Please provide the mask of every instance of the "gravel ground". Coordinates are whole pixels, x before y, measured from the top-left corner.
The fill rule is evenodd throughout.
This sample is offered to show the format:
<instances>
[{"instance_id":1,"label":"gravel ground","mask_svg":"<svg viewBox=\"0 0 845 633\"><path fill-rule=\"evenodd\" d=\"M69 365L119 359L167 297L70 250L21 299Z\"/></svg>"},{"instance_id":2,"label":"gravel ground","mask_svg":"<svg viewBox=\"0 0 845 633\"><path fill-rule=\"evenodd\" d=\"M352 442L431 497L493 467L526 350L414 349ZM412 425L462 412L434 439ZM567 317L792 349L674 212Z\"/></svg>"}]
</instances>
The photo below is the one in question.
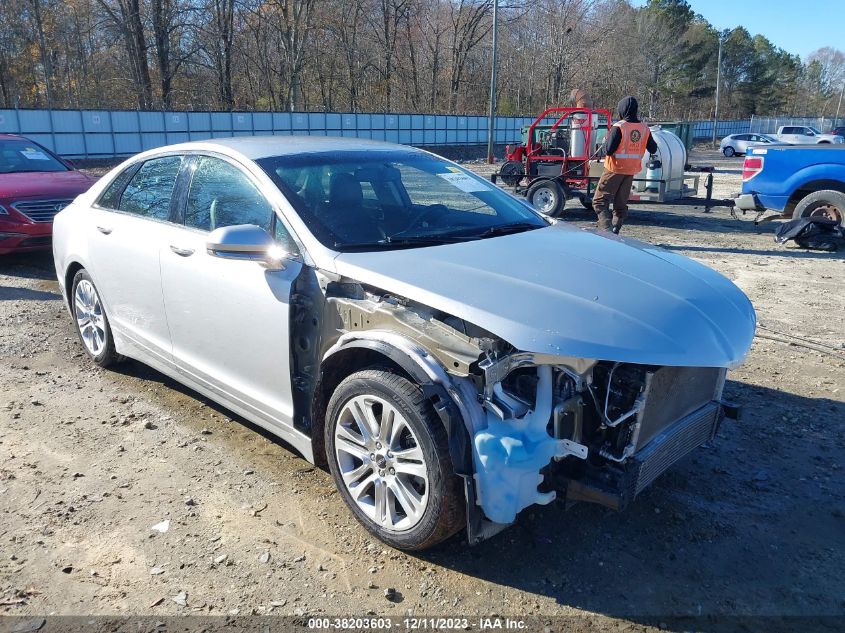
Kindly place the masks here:
<instances>
[{"instance_id":1,"label":"gravel ground","mask_svg":"<svg viewBox=\"0 0 845 633\"><path fill-rule=\"evenodd\" d=\"M310 465L276 440L152 370L131 361L105 372L88 363L61 301L49 254L3 257L0 266L0 608L7 615L85 614L124 615L232 614L429 615L575 616L587 629L644 630L674 616L845 616L845 394L845 264L842 254L822 254L774 245L773 226L732 219L726 211L666 206L635 209L623 233L692 257L726 274L752 298L762 328L745 365L730 374L725 395L745 406L741 422L726 421L716 441L674 466L621 515L590 505L536 507L525 511L511 529L470 550L457 538L432 551L411 556L388 548L366 535L346 510L327 473ZM694 160L718 163L716 196L725 196L739 189L740 161L698 151ZM586 228L594 220L588 212L573 207L567 219Z\"/></svg>"}]
</instances>

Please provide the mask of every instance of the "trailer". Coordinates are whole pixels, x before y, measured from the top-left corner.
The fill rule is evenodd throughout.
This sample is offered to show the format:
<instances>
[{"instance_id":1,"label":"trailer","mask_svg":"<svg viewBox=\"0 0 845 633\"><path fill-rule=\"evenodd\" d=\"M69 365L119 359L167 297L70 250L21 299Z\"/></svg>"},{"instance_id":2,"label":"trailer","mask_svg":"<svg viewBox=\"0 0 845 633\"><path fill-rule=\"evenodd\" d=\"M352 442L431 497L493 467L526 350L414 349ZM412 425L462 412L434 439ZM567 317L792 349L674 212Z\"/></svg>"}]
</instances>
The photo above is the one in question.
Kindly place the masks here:
<instances>
[{"instance_id":1,"label":"trailer","mask_svg":"<svg viewBox=\"0 0 845 633\"><path fill-rule=\"evenodd\" d=\"M604 164L596 159L611 127L611 115L608 110L580 107L554 107L546 109L529 125L522 129L522 143L514 147L506 146L506 162L490 179L495 183L501 182L523 196L540 212L553 217L562 215L567 199L577 198L585 208L592 209L592 195L604 169ZM634 202L696 206L704 206L706 212L716 206L733 207L733 199L716 199L712 197L713 175L709 172L704 179L705 198L698 197L702 174L688 173L685 144L674 133L652 125L651 132L658 146L658 152L654 159L644 159L643 169L634 179L630 200Z\"/></svg>"}]
</instances>

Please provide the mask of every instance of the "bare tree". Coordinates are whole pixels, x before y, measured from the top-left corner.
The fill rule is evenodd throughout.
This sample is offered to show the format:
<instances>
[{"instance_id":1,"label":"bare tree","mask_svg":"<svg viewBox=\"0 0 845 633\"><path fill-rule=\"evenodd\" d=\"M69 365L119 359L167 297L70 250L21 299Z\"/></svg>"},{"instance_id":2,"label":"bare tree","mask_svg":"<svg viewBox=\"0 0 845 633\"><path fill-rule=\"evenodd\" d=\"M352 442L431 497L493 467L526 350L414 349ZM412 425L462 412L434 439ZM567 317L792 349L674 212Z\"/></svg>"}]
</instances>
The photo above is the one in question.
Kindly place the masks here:
<instances>
[{"instance_id":1,"label":"bare tree","mask_svg":"<svg viewBox=\"0 0 845 633\"><path fill-rule=\"evenodd\" d=\"M492 23L489 18L492 12L492 0L458 0L450 6L451 43L450 102L450 112L456 112L458 107L460 92L468 59L470 54L492 29Z\"/></svg>"},{"instance_id":2,"label":"bare tree","mask_svg":"<svg viewBox=\"0 0 845 633\"><path fill-rule=\"evenodd\" d=\"M153 102L153 94L147 54L148 46L142 19L140 0L97 0L113 25L120 33L122 37L126 54L136 91L138 108L144 110L152 109Z\"/></svg>"}]
</instances>

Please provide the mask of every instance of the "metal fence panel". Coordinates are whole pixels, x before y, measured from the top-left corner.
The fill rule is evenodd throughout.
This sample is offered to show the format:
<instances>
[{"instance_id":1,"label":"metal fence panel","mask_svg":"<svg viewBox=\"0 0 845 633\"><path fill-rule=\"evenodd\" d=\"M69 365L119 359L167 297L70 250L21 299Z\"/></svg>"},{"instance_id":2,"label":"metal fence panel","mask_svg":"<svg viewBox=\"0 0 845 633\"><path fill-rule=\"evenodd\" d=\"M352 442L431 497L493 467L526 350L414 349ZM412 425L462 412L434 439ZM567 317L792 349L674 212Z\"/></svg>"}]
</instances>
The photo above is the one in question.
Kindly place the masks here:
<instances>
[{"instance_id":1,"label":"metal fence panel","mask_svg":"<svg viewBox=\"0 0 845 633\"><path fill-rule=\"evenodd\" d=\"M100 157L123 156L171 143L251 135L300 135L356 137L418 145L486 144L488 117L479 115L446 115L417 113L269 112L151 112L92 110L8 110L0 110L0 133L24 134L58 153L71 157ZM828 118L770 117L754 117L742 120L720 120L716 125L716 137L748 132L773 133L782 125L808 125L825 132L836 122ZM497 144L512 143L520 139L522 127L533 123L534 117L500 116L495 121L494 139ZM694 139L700 141L712 139L714 122L710 120L692 121Z\"/></svg>"},{"instance_id":2,"label":"metal fence panel","mask_svg":"<svg viewBox=\"0 0 845 633\"><path fill-rule=\"evenodd\" d=\"M22 110L18 112L19 131L25 134L52 133L52 128L51 119L49 111Z\"/></svg>"},{"instance_id":3,"label":"metal fence panel","mask_svg":"<svg viewBox=\"0 0 845 633\"><path fill-rule=\"evenodd\" d=\"M0 110L0 133L15 133L19 132L19 126L17 112L13 110Z\"/></svg>"},{"instance_id":4,"label":"metal fence panel","mask_svg":"<svg viewBox=\"0 0 845 633\"><path fill-rule=\"evenodd\" d=\"M140 123L138 113L130 111L113 111L110 115L112 131L118 133L140 132Z\"/></svg>"}]
</instances>

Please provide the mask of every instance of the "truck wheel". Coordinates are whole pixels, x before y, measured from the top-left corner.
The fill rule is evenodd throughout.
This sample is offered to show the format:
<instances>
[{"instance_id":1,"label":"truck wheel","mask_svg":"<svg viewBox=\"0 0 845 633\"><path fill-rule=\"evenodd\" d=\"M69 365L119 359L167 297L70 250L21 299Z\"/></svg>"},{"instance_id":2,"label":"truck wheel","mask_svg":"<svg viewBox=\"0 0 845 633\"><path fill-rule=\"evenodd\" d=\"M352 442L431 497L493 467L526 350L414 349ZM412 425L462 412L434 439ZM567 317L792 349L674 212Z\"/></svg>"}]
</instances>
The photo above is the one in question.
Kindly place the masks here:
<instances>
[{"instance_id":1,"label":"truck wheel","mask_svg":"<svg viewBox=\"0 0 845 633\"><path fill-rule=\"evenodd\" d=\"M453 470L446 431L433 406L418 386L402 376L380 369L368 369L352 374L341 382L331 397L326 410L325 443L329 467L341 496L356 518L373 535L397 549L420 550L441 543L465 525L463 484Z\"/></svg>"},{"instance_id":2,"label":"truck wheel","mask_svg":"<svg viewBox=\"0 0 845 633\"><path fill-rule=\"evenodd\" d=\"M845 193L834 190L821 190L809 194L799 201L794 210L793 215L793 219L805 217L825 217L834 220L841 226L845 217Z\"/></svg>"},{"instance_id":3,"label":"truck wheel","mask_svg":"<svg viewBox=\"0 0 845 633\"><path fill-rule=\"evenodd\" d=\"M723 154L727 157L731 157L735 155L735 151L733 147L731 146L726 146L723 150Z\"/></svg>"},{"instance_id":4,"label":"truck wheel","mask_svg":"<svg viewBox=\"0 0 845 633\"><path fill-rule=\"evenodd\" d=\"M566 200L562 187L555 180L542 180L529 186L526 195L529 202L533 205L536 210L545 215L556 217L563 211Z\"/></svg>"}]
</instances>

